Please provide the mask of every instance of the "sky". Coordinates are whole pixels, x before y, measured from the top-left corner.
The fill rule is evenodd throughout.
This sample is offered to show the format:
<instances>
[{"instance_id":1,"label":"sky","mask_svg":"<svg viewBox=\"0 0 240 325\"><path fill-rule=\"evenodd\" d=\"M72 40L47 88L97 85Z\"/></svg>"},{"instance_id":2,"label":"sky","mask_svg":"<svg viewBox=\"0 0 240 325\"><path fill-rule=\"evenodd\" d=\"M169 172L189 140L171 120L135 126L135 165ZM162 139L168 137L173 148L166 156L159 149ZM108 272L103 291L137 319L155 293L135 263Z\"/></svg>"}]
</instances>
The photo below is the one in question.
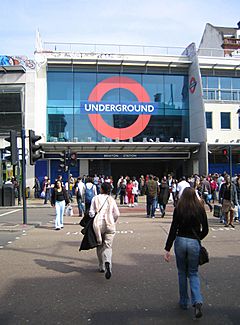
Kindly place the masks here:
<instances>
[{"instance_id":1,"label":"sky","mask_svg":"<svg viewBox=\"0 0 240 325\"><path fill-rule=\"evenodd\" d=\"M185 47L194 42L199 45L206 23L210 23L215 26L236 27L240 19L240 0L223 1L215 0L188 0L184 1L178 0L165 1L161 0L37 0L12 0L9 4L1 7L0 28L0 55L25 55L30 58L34 58L36 31L39 30L43 42L61 42L68 43L72 42L98 44L115 44L174 47Z\"/></svg>"}]
</instances>

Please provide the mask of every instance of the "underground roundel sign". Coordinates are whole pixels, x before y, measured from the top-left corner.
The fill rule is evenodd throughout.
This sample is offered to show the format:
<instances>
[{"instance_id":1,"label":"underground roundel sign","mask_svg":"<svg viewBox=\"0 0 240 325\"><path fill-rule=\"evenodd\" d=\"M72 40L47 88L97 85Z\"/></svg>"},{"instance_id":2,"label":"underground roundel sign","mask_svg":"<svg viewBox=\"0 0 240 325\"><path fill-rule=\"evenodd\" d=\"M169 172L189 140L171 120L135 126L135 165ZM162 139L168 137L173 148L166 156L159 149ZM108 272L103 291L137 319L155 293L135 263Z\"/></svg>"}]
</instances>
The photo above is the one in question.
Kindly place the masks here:
<instances>
[{"instance_id":1,"label":"underground roundel sign","mask_svg":"<svg viewBox=\"0 0 240 325\"><path fill-rule=\"evenodd\" d=\"M189 87L190 92L193 94L195 91L197 84L197 82L195 78L193 76L190 80Z\"/></svg>"},{"instance_id":2,"label":"underground roundel sign","mask_svg":"<svg viewBox=\"0 0 240 325\"><path fill-rule=\"evenodd\" d=\"M150 102L149 96L145 89L139 83L133 79L126 77L117 76L105 79L97 84L92 91L89 96L88 100L94 102L100 102L103 96L109 91L113 89L120 88L124 88L128 90L134 94L139 102ZM145 129L149 122L151 117L149 114L145 115L141 114L133 124L125 128L116 128L109 125L103 119L100 114L89 114L88 116L94 128L101 134L109 138L114 139L125 140L136 136L142 132Z\"/></svg>"}]
</instances>

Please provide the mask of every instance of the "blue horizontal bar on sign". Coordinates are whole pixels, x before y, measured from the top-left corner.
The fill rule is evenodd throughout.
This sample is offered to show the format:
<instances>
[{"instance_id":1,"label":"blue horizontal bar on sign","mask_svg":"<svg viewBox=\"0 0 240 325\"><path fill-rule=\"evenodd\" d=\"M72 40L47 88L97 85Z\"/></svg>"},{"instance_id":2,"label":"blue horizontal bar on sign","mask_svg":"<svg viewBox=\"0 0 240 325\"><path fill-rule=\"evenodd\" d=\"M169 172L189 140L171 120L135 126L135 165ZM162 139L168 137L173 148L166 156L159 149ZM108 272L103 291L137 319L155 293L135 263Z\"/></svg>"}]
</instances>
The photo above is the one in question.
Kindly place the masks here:
<instances>
[{"instance_id":1,"label":"blue horizontal bar on sign","mask_svg":"<svg viewBox=\"0 0 240 325\"><path fill-rule=\"evenodd\" d=\"M142 114L153 115L157 114L157 110L159 105L157 103L153 102L146 103L146 102L129 103L97 102L85 101L81 101L80 106L80 113L91 114L118 114L137 115Z\"/></svg>"},{"instance_id":2,"label":"blue horizontal bar on sign","mask_svg":"<svg viewBox=\"0 0 240 325\"><path fill-rule=\"evenodd\" d=\"M129 153L105 153L107 154L99 153L87 154L85 153L81 154L77 154L77 158L80 159L132 159L147 159L151 158L160 159L189 159L190 155L188 152L178 152L174 153L151 153L147 154L135 153L137 154ZM44 156L45 158L54 159L58 159L60 158L58 154L45 154Z\"/></svg>"}]
</instances>

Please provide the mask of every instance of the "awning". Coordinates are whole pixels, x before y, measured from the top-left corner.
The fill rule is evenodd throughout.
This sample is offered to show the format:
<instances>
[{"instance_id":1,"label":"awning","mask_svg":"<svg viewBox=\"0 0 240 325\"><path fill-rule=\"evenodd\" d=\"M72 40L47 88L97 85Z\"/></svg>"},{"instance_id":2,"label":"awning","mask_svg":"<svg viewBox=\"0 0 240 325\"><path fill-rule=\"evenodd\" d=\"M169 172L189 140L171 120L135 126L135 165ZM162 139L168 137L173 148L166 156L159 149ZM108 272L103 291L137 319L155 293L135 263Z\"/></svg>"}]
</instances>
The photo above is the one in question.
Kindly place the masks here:
<instances>
[{"instance_id":1,"label":"awning","mask_svg":"<svg viewBox=\"0 0 240 325\"><path fill-rule=\"evenodd\" d=\"M72 152L76 152L79 158L83 157L91 159L91 153L93 158L105 159L124 158L145 158L174 159L189 159L191 154L200 147L200 143L180 142L117 142L50 142L41 144L45 157L53 157L57 158L57 155L65 150L69 150ZM98 157L97 154L101 154Z\"/></svg>"}]
</instances>

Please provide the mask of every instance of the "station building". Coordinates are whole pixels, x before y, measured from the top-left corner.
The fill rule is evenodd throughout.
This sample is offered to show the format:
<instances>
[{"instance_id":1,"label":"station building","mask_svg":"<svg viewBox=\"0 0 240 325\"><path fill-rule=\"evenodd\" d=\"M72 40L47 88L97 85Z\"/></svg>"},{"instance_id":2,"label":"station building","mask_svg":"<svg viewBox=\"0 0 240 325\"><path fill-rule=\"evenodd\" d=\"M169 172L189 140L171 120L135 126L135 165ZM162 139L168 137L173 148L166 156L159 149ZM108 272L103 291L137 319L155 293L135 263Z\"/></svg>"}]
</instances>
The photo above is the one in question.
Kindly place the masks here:
<instances>
[{"instance_id":1,"label":"station building","mask_svg":"<svg viewBox=\"0 0 240 325\"><path fill-rule=\"evenodd\" d=\"M27 183L31 186L35 175L41 179L47 174L53 182L59 173L68 176L59 170L61 156L64 151L76 154L77 163L70 167L72 176L101 174L113 176L115 180L121 175L139 176L151 173L160 176L171 173L177 176L218 172L240 173L240 120L239 116L240 94L240 57L237 52L240 47L239 28L225 29L207 24L199 48L193 43L186 48L172 48L135 46L57 43L42 43L39 36L34 61L25 60L22 64L2 64L0 72L0 97L15 90L18 95L18 114L21 118L19 128L24 125L25 130L32 129L42 137L42 159L37 162L35 167L27 166ZM8 120L4 122L5 131L15 127ZM238 45L229 47L225 44L228 37ZM1 114L6 116L6 100L5 105L1 105ZM219 42L215 44L210 40L217 38ZM17 120L11 118L12 123Z\"/></svg>"}]
</instances>

